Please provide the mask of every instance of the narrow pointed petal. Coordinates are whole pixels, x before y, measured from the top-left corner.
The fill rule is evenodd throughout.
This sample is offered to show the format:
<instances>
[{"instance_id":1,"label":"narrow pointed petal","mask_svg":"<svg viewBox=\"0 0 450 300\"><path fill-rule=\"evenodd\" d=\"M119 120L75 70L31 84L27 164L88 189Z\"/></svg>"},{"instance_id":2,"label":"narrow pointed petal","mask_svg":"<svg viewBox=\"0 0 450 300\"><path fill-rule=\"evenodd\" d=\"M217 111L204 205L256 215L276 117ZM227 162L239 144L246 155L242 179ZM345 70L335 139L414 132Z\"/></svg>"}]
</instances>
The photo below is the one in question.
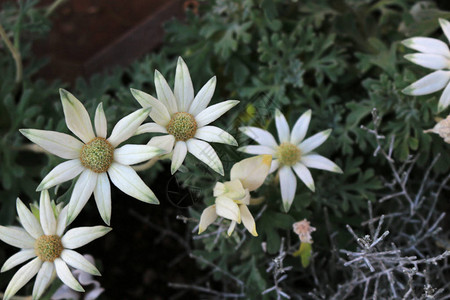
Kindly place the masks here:
<instances>
[{"instance_id":1,"label":"narrow pointed petal","mask_svg":"<svg viewBox=\"0 0 450 300\"><path fill-rule=\"evenodd\" d=\"M195 138L203 140L209 142L214 142L232 145L237 146L238 144L234 137L225 131L217 127L213 126L205 126L200 128L196 130Z\"/></svg>"},{"instance_id":2,"label":"narrow pointed petal","mask_svg":"<svg viewBox=\"0 0 450 300\"><path fill-rule=\"evenodd\" d=\"M419 51L423 53L442 55L450 58L450 51L446 43L437 39L425 37L413 37L415 38L410 38L403 41L402 40L402 44L409 48Z\"/></svg>"},{"instance_id":3,"label":"narrow pointed petal","mask_svg":"<svg viewBox=\"0 0 450 300\"><path fill-rule=\"evenodd\" d=\"M283 205L285 212L288 212L291 206L295 196L297 182L295 176L290 167L285 166L280 169L279 173L280 177L280 185Z\"/></svg>"},{"instance_id":4,"label":"narrow pointed petal","mask_svg":"<svg viewBox=\"0 0 450 300\"><path fill-rule=\"evenodd\" d=\"M444 56L440 55L432 54L417 53L413 54L408 54L404 56L405 58L406 59L418 65L422 66L426 68L437 70L448 68L449 68L450 64L450 59Z\"/></svg>"},{"instance_id":5,"label":"narrow pointed petal","mask_svg":"<svg viewBox=\"0 0 450 300\"><path fill-rule=\"evenodd\" d=\"M54 270L55 270L54 264L50 262L43 262L43 263L37 275L35 283L33 288L32 297L33 300L39 300L47 288L50 284L52 280Z\"/></svg>"},{"instance_id":6,"label":"narrow pointed petal","mask_svg":"<svg viewBox=\"0 0 450 300\"><path fill-rule=\"evenodd\" d=\"M183 163L187 153L187 147L186 142L182 141L177 141L174 148L173 153L171 167L171 174L174 174L182 164Z\"/></svg>"},{"instance_id":7,"label":"narrow pointed petal","mask_svg":"<svg viewBox=\"0 0 450 300\"><path fill-rule=\"evenodd\" d=\"M18 197L16 201L16 206L20 222L25 230L34 238L36 239L43 235L44 234L42 230L41 226L39 222L33 214Z\"/></svg>"},{"instance_id":8,"label":"narrow pointed petal","mask_svg":"<svg viewBox=\"0 0 450 300\"><path fill-rule=\"evenodd\" d=\"M85 245L96 239L101 237L110 232L113 228L102 226L95 226L93 227L80 227L72 229L66 232L66 234L62 237L61 241L65 249L75 249Z\"/></svg>"},{"instance_id":9,"label":"narrow pointed petal","mask_svg":"<svg viewBox=\"0 0 450 300\"><path fill-rule=\"evenodd\" d=\"M276 109L275 114L275 121L280 144L285 142L289 142L290 140L290 131L289 126L285 117L278 109Z\"/></svg>"},{"instance_id":10,"label":"narrow pointed petal","mask_svg":"<svg viewBox=\"0 0 450 300\"><path fill-rule=\"evenodd\" d=\"M226 197L217 197L215 202L216 204L216 214L227 219L240 223L241 221L240 211L238 205L232 200Z\"/></svg>"},{"instance_id":11,"label":"narrow pointed petal","mask_svg":"<svg viewBox=\"0 0 450 300\"><path fill-rule=\"evenodd\" d=\"M255 127L247 126L249 127L240 127L239 130L246 135L257 142L261 145L266 146L273 148L279 147L278 146L278 145L271 133L265 130Z\"/></svg>"},{"instance_id":12,"label":"narrow pointed petal","mask_svg":"<svg viewBox=\"0 0 450 300\"><path fill-rule=\"evenodd\" d=\"M332 130L331 129L327 129L327 130L322 131L312 136L300 143L300 145L298 146L300 150L302 155L304 155L310 152L315 149L321 145L326 141L330 134Z\"/></svg>"},{"instance_id":13,"label":"narrow pointed petal","mask_svg":"<svg viewBox=\"0 0 450 300\"><path fill-rule=\"evenodd\" d=\"M313 192L315 191L315 188L314 181L310 172L306 166L301 163L298 163L292 167L297 175L306 186Z\"/></svg>"},{"instance_id":14,"label":"narrow pointed petal","mask_svg":"<svg viewBox=\"0 0 450 300\"><path fill-rule=\"evenodd\" d=\"M433 93L442 89L449 83L450 79L450 71L443 71L439 70L434 72L423 77L409 86L402 90L403 93L409 95L418 96Z\"/></svg>"},{"instance_id":15,"label":"narrow pointed petal","mask_svg":"<svg viewBox=\"0 0 450 300\"><path fill-rule=\"evenodd\" d=\"M202 87L195 97L190 107L188 112L193 115L196 116L206 108L210 102L214 93L216 85L216 76L214 76Z\"/></svg>"},{"instance_id":16,"label":"narrow pointed petal","mask_svg":"<svg viewBox=\"0 0 450 300\"><path fill-rule=\"evenodd\" d=\"M115 161L121 164L127 165L131 165L145 161L150 159L156 156L164 154L165 150L156 147L145 145L140 145L128 144L114 150L114 161Z\"/></svg>"},{"instance_id":17,"label":"narrow pointed petal","mask_svg":"<svg viewBox=\"0 0 450 300\"><path fill-rule=\"evenodd\" d=\"M107 122L103 108L102 103L100 103L97 107L95 114L94 125L95 123L95 129L98 137L106 138L107 134Z\"/></svg>"},{"instance_id":18,"label":"narrow pointed petal","mask_svg":"<svg viewBox=\"0 0 450 300\"><path fill-rule=\"evenodd\" d=\"M158 200L152 191L142 180L136 172L130 166L126 166L115 162L109 167L108 173L114 185L128 195L137 199L144 202L152 204L159 204Z\"/></svg>"},{"instance_id":19,"label":"narrow pointed petal","mask_svg":"<svg viewBox=\"0 0 450 300\"><path fill-rule=\"evenodd\" d=\"M219 118L221 116L233 107L239 103L239 101L235 100L226 100L228 101L221 102L211 106L207 108L202 111L197 115L195 117L198 127L202 127L207 125Z\"/></svg>"},{"instance_id":20,"label":"narrow pointed petal","mask_svg":"<svg viewBox=\"0 0 450 300\"><path fill-rule=\"evenodd\" d=\"M278 159L273 159L271 165L269 172L269 174L273 173L275 171L279 168L279 163Z\"/></svg>"},{"instance_id":21,"label":"narrow pointed petal","mask_svg":"<svg viewBox=\"0 0 450 300\"><path fill-rule=\"evenodd\" d=\"M113 147L117 147L121 143L129 138L135 134L139 127L142 123L147 117L150 110L150 108L144 108L136 111L126 116L120 120L118 122L113 129L111 135L107 140L110 142Z\"/></svg>"},{"instance_id":22,"label":"narrow pointed petal","mask_svg":"<svg viewBox=\"0 0 450 300\"><path fill-rule=\"evenodd\" d=\"M25 249L30 248L34 248L35 239L27 233L24 229L17 227L10 227L0 226L0 240L1 240L6 243L15 247Z\"/></svg>"},{"instance_id":23,"label":"narrow pointed petal","mask_svg":"<svg viewBox=\"0 0 450 300\"><path fill-rule=\"evenodd\" d=\"M36 254L34 248L30 249L28 249L22 250L17 253L13 255L8 259L5 262L2 267L0 272L5 272L30 259L36 257Z\"/></svg>"},{"instance_id":24,"label":"narrow pointed petal","mask_svg":"<svg viewBox=\"0 0 450 300\"><path fill-rule=\"evenodd\" d=\"M72 132L78 137L85 143L87 143L96 137L94 133L89 115L87 111L81 102L73 95L64 89L60 89L60 94L67 126L71 132Z\"/></svg>"},{"instance_id":25,"label":"narrow pointed petal","mask_svg":"<svg viewBox=\"0 0 450 300\"><path fill-rule=\"evenodd\" d=\"M311 118L311 110L307 110L306 112L302 114L298 120L296 122L293 128L291 135L291 143L296 145L301 142L305 138L309 125Z\"/></svg>"},{"instance_id":26,"label":"narrow pointed petal","mask_svg":"<svg viewBox=\"0 0 450 300\"><path fill-rule=\"evenodd\" d=\"M75 185L68 205L68 210L67 225L73 222L73 221L78 215L81 211L89 199L93 192L97 181L98 174L88 169L87 169L82 172Z\"/></svg>"},{"instance_id":27,"label":"narrow pointed petal","mask_svg":"<svg viewBox=\"0 0 450 300\"><path fill-rule=\"evenodd\" d=\"M69 265L74 268L96 276L100 276L101 275L97 268L91 263L82 255L75 251L67 249L66 249L62 251L61 255L61 259Z\"/></svg>"},{"instance_id":28,"label":"narrow pointed petal","mask_svg":"<svg viewBox=\"0 0 450 300\"><path fill-rule=\"evenodd\" d=\"M450 22L445 19L441 18L439 18L439 22L444 33L447 38L447 39L450 43Z\"/></svg>"},{"instance_id":29,"label":"narrow pointed petal","mask_svg":"<svg viewBox=\"0 0 450 300\"><path fill-rule=\"evenodd\" d=\"M45 235L54 235L56 234L57 224L55 216L50 201L50 196L48 192L48 190L45 190L41 192L40 197L40 221Z\"/></svg>"},{"instance_id":30,"label":"narrow pointed petal","mask_svg":"<svg viewBox=\"0 0 450 300\"><path fill-rule=\"evenodd\" d=\"M35 258L35 259L31 261L22 267L18 270L10 281L8 285L4 294L4 299L9 299L15 295L21 288L37 274L42 264L42 262L39 258Z\"/></svg>"},{"instance_id":31,"label":"narrow pointed petal","mask_svg":"<svg viewBox=\"0 0 450 300\"><path fill-rule=\"evenodd\" d=\"M62 236L66 228L68 213L68 206L65 206L61 211L58 217L57 224L56 235L61 236Z\"/></svg>"},{"instance_id":32,"label":"narrow pointed petal","mask_svg":"<svg viewBox=\"0 0 450 300\"><path fill-rule=\"evenodd\" d=\"M199 229L198 234L200 234L206 230L208 226L214 222L217 218L218 216L216 213L216 205L211 205L203 210L201 217L200 216Z\"/></svg>"},{"instance_id":33,"label":"narrow pointed petal","mask_svg":"<svg viewBox=\"0 0 450 300\"><path fill-rule=\"evenodd\" d=\"M78 159L73 159L62 163L58 165L49 172L44 178L39 185L36 190L39 191L45 190L62 183L70 180L74 178L80 174L85 168L81 163L80 159L76 158Z\"/></svg>"},{"instance_id":34,"label":"narrow pointed petal","mask_svg":"<svg viewBox=\"0 0 450 300\"><path fill-rule=\"evenodd\" d=\"M157 96L157 98L167 107L169 114L173 114L179 111L177 105L175 97L167 82L160 72L157 70L155 70L155 76L154 74L155 81L155 85Z\"/></svg>"},{"instance_id":35,"label":"narrow pointed petal","mask_svg":"<svg viewBox=\"0 0 450 300\"><path fill-rule=\"evenodd\" d=\"M337 173L343 173L343 172L340 167L330 160L318 154L312 153L301 157L301 163L305 165L306 167L324 170Z\"/></svg>"},{"instance_id":36,"label":"narrow pointed petal","mask_svg":"<svg viewBox=\"0 0 450 300\"><path fill-rule=\"evenodd\" d=\"M231 221L230 225L227 231L227 235L230 236L231 236L231 235L233 232L236 226L237 222L235 221Z\"/></svg>"},{"instance_id":37,"label":"narrow pointed petal","mask_svg":"<svg viewBox=\"0 0 450 300\"><path fill-rule=\"evenodd\" d=\"M175 98L176 98L179 111L186 112L194 98L194 91L193 87L192 82L188 68L183 59L180 56L178 59L175 77L174 92Z\"/></svg>"},{"instance_id":38,"label":"narrow pointed petal","mask_svg":"<svg viewBox=\"0 0 450 300\"><path fill-rule=\"evenodd\" d=\"M146 123L142 125L141 125L136 132L135 135L139 135L145 133L166 133L167 135L167 131L166 128L156 123Z\"/></svg>"},{"instance_id":39,"label":"narrow pointed petal","mask_svg":"<svg viewBox=\"0 0 450 300\"><path fill-rule=\"evenodd\" d=\"M111 213L111 192L110 183L108 177L106 173L100 173L97 178L97 182L94 191L94 196L98 210L104 222L108 225L110 225Z\"/></svg>"},{"instance_id":40,"label":"narrow pointed petal","mask_svg":"<svg viewBox=\"0 0 450 300\"><path fill-rule=\"evenodd\" d=\"M173 149L174 147L175 139L173 135L166 135L164 136L160 136L152 137L148 143L146 145L156 147L162 149L167 153L170 153Z\"/></svg>"},{"instance_id":41,"label":"narrow pointed petal","mask_svg":"<svg viewBox=\"0 0 450 300\"><path fill-rule=\"evenodd\" d=\"M448 84L445 88L439 100L438 107L438 112L442 112L445 109L450 105L450 84Z\"/></svg>"},{"instance_id":42,"label":"narrow pointed petal","mask_svg":"<svg viewBox=\"0 0 450 300\"><path fill-rule=\"evenodd\" d=\"M272 159L272 155L261 155L245 159L233 165L233 166L230 172L230 179L232 180L239 179L244 187L251 191L255 190L260 187L263 183L269 172Z\"/></svg>"},{"instance_id":43,"label":"narrow pointed petal","mask_svg":"<svg viewBox=\"0 0 450 300\"><path fill-rule=\"evenodd\" d=\"M47 151L62 158L67 159L72 159L79 158L83 143L71 136L66 134L53 131L42 130L32 129L20 129L19 131L27 138L34 143L38 145Z\"/></svg>"},{"instance_id":44,"label":"narrow pointed petal","mask_svg":"<svg viewBox=\"0 0 450 300\"><path fill-rule=\"evenodd\" d=\"M62 282L69 287L74 290L80 292L84 292L83 288L80 284L75 278L70 271L67 265L61 258L57 258L56 260L55 258L54 264L56 271L57 275Z\"/></svg>"},{"instance_id":45,"label":"narrow pointed petal","mask_svg":"<svg viewBox=\"0 0 450 300\"><path fill-rule=\"evenodd\" d=\"M267 146L255 145L250 145L242 147L241 147L237 149L239 151L250 154L254 154L258 155L265 154L273 155L276 153L275 149L272 148Z\"/></svg>"},{"instance_id":46,"label":"narrow pointed petal","mask_svg":"<svg viewBox=\"0 0 450 300\"><path fill-rule=\"evenodd\" d=\"M163 103L152 96L148 94L141 91L135 89L131 89L131 92L136 100L138 101L143 108L151 108L150 114L150 118L155 122L160 125L164 127L168 124L171 118L169 113L166 107Z\"/></svg>"},{"instance_id":47,"label":"narrow pointed petal","mask_svg":"<svg viewBox=\"0 0 450 300\"><path fill-rule=\"evenodd\" d=\"M247 206L248 205L239 205L241 216L242 222L248 231L254 236L258 236L258 234L256 230L256 225L253 217Z\"/></svg>"},{"instance_id":48,"label":"narrow pointed petal","mask_svg":"<svg viewBox=\"0 0 450 300\"><path fill-rule=\"evenodd\" d=\"M192 138L186 142L188 151L192 154L198 159L205 163L212 169L223 176L224 174L223 166L221 161L214 149L207 143L203 141Z\"/></svg>"}]
</instances>

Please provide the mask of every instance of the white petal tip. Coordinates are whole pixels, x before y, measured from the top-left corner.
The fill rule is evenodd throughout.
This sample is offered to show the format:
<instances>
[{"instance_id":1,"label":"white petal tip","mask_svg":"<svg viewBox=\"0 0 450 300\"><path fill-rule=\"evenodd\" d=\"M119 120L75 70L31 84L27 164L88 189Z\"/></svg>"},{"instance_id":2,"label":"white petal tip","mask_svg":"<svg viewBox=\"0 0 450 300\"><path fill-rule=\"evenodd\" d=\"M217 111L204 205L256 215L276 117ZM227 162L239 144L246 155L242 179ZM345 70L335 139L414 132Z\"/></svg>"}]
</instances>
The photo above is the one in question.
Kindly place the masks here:
<instances>
[{"instance_id":1,"label":"white petal tip","mask_svg":"<svg viewBox=\"0 0 450 300\"><path fill-rule=\"evenodd\" d=\"M403 92L404 94L413 96L415 95L414 92L414 88L411 86L409 86L405 88L402 90L402 94Z\"/></svg>"}]
</instances>

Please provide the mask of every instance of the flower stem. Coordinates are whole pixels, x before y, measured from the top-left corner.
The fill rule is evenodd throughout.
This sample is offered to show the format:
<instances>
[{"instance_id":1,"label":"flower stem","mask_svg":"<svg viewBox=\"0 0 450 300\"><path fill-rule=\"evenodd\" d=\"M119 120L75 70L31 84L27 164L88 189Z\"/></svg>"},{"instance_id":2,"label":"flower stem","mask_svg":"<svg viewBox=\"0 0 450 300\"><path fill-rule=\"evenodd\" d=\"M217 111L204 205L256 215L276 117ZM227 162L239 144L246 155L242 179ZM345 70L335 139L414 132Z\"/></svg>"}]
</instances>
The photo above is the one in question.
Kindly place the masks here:
<instances>
[{"instance_id":1,"label":"flower stem","mask_svg":"<svg viewBox=\"0 0 450 300\"><path fill-rule=\"evenodd\" d=\"M6 45L11 53L16 65L16 80L15 78L16 83L21 83L23 74L22 70L23 70L22 64L21 55L17 48L12 44L7 35L2 25L0 23L0 35L3 40L4 40Z\"/></svg>"}]
</instances>

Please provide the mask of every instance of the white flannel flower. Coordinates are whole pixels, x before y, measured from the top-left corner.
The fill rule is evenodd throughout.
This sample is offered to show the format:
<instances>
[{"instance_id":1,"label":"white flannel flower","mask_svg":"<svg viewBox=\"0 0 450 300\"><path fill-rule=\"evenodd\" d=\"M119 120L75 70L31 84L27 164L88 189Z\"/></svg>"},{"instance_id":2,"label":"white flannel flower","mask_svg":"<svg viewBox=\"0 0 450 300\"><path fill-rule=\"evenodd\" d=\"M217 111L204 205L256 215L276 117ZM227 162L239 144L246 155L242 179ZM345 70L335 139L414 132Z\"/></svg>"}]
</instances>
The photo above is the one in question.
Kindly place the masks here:
<instances>
[{"instance_id":1,"label":"white flannel flower","mask_svg":"<svg viewBox=\"0 0 450 300\"><path fill-rule=\"evenodd\" d=\"M314 181L308 168L314 168L339 173L343 172L335 163L324 157L311 151L322 145L331 133L331 129L325 130L314 135L304 140L309 124L311 116L311 110L306 111L296 122L291 133L284 115L277 109L274 116L280 144L277 143L271 133L265 130L254 127L240 127L239 129L245 134L260 144L245 146L238 149L240 151L251 154L271 154L274 158L270 172L279 169L280 186L283 204L285 211L288 212L295 196L297 183L294 171L311 191L315 191Z\"/></svg>"},{"instance_id":2,"label":"white flannel flower","mask_svg":"<svg viewBox=\"0 0 450 300\"><path fill-rule=\"evenodd\" d=\"M136 134L149 133L163 133L168 135L154 137L149 141L148 145L163 147L167 151L172 153L171 174L175 173L183 162L188 151L215 171L222 175L224 174L222 163L215 151L207 142L217 142L237 146L237 142L229 133L215 126L207 126L240 102L236 100L229 100L207 107L213 95L216 84L216 76L212 77L200 90L195 97L192 83L189 71L183 59L179 57L176 70L174 90L173 93L165 79L159 71L155 70L155 83L157 98L136 89L130 89L133 95L142 107L153 107L150 116L154 123L146 123L141 126Z\"/></svg>"},{"instance_id":3,"label":"white flannel flower","mask_svg":"<svg viewBox=\"0 0 450 300\"><path fill-rule=\"evenodd\" d=\"M257 236L255 221L247 206L250 204L250 196L249 192L253 191L260 187L269 173L272 157L269 155L262 155L245 159L233 165L230 174L230 181L224 183L218 182L214 188L215 204L208 207L202 213L199 224L199 234L206 230L209 225L215 221L218 216L231 220L231 223L227 233L231 235L237 223L243 223L246 228L253 236Z\"/></svg>"},{"instance_id":4,"label":"white flannel flower","mask_svg":"<svg viewBox=\"0 0 450 300\"><path fill-rule=\"evenodd\" d=\"M72 222L80 212L93 193L100 214L105 223L109 225L111 216L111 193L109 179L123 192L139 200L153 204L160 204L154 194L133 169L130 165L145 161L164 152L164 150L152 146L128 144L118 148L119 144L131 137L148 115L150 108L140 109L123 118L115 125L109 138L107 138L107 123L101 102L97 107L95 115L95 135L89 115L83 104L70 93L61 88L60 93L67 126L81 141L67 134L51 131L32 129L21 129L20 131L23 135L49 152L62 158L69 160L58 165L44 178L36 190L41 191L70 180L79 175L73 190L68 207L68 225Z\"/></svg>"},{"instance_id":5,"label":"white flannel flower","mask_svg":"<svg viewBox=\"0 0 450 300\"><path fill-rule=\"evenodd\" d=\"M72 274L67 265L94 275L101 275L96 267L81 255L73 250L82 246L108 233L112 229L104 226L82 227L71 229L65 233L68 209L67 205L57 216L52 208L48 191L44 189L41 193L38 219L26 206L21 200L17 198L17 210L19 219L24 229L14 226L8 227L0 226L0 240L17 248L22 248L19 252L10 257L1 268L1 272L7 271L28 260L33 259L18 270L13 277L7 287L3 299L8 300L30 280L37 274L32 294L32 299L39 299L55 277L55 272L64 284L77 291L84 292L82 287Z\"/></svg>"},{"instance_id":6,"label":"white flannel flower","mask_svg":"<svg viewBox=\"0 0 450 300\"><path fill-rule=\"evenodd\" d=\"M447 44L437 39L425 37L412 37L401 42L407 47L419 51L420 53L409 54L405 55L405 58L416 64L437 71L425 76L404 89L402 92L408 95L419 96L433 93L442 89L444 90L439 100L438 109L439 112L447 108L450 103L450 51ZM444 19L439 19L440 24L443 31L448 40L450 41L450 22Z\"/></svg>"}]
</instances>

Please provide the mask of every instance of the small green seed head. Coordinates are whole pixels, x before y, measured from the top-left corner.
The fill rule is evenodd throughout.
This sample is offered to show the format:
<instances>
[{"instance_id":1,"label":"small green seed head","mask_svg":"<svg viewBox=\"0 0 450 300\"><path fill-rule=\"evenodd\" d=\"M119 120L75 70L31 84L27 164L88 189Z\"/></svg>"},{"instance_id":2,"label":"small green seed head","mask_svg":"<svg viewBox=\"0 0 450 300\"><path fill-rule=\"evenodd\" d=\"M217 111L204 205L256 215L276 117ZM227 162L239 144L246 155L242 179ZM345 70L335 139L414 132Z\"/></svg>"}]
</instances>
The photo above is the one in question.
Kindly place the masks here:
<instances>
[{"instance_id":1,"label":"small green seed head","mask_svg":"<svg viewBox=\"0 0 450 300\"><path fill-rule=\"evenodd\" d=\"M299 148L293 144L289 143L290 142L287 142L280 144L278 148L277 149L276 155L281 165L289 166L293 166L294 165L299 161L301 157L301 153Z\"/></svg>"},{"instance_id":2,"label":"small green seed head","mask_svg":"<svg viewBox=\"0 0 450 300\"><path fill-rule=\"evenodd\" d=\"M169 134L173 135L177 141L186 141L194 137L197 129L197 123L193 115L185 112L176 112L172 117L169 123L166 128Z\"/></svg>"},{"instance_id":3,"label":"small green seed head","mask_svg":"<svg viewBox=\"0 0 450 300\"><path fill-rule=\"evenodd\" d=\"M97 137L92 140L83 146L80 157L81 162L83 166L97 173L101 173L106 172L109 168L113 161L114 147L104 138Z\"/></svg>"},{"instance_id":4,"label":"small green seed head","mask_svg":"<svg viewBox=\"0 0 450 300\"><path fill-rule=\"evenodd\" d=\"M55 259L60 257L61 253L64 249L60 237L56 235L41 235L35 242L34 248L36 254L42 261L53 262Z\"/></svg>"}]
</instances>

